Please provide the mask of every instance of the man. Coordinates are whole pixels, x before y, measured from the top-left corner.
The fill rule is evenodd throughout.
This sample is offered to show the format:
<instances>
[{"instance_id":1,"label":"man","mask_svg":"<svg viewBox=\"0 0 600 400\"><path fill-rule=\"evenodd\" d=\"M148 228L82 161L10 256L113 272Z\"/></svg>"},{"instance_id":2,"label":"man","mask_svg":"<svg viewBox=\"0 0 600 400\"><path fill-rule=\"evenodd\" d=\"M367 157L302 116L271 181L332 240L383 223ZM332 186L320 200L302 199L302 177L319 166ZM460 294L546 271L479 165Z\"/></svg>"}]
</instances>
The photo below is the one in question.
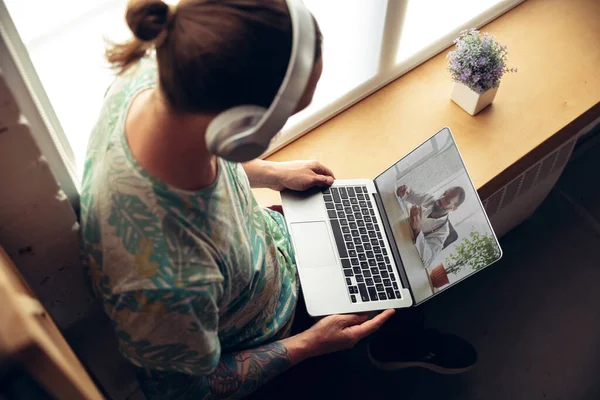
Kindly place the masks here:
<instances>
[{"instance_id":1,"label":"man","mask_svg":"<svg viewBox=\"0 0 600 400\"><path fill-rule=\"evenodd\" d=\"M440 252L444 248L444 244L450 233L450 229L448 217L449 213L457 209L464 202L466 195L464 189L458 186L452 187L446 190L440 198L436 199L428 194L421 194L411 190L406 185L402 185L397 188L396 193L399 197L412 204L409 214L409 218L415 244L426 268L430 266Z\"/></svg>"}]
</instances>

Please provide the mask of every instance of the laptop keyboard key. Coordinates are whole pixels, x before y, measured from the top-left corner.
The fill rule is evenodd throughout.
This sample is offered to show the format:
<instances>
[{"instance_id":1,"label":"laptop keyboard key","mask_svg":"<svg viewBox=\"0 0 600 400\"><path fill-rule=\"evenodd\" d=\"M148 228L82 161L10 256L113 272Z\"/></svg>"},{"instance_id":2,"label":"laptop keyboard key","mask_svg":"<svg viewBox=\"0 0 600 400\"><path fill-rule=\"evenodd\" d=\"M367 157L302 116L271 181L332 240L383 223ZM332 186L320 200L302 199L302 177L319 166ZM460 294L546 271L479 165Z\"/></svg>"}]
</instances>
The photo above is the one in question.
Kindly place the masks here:
<instances>
[{"instance_id":1,"label":"laptop keyboard key","mask_svg":"<svg viewBox=\"0 0 600 400\"><path fill-rule=\"evenodd\" d=\"M371 273L369 269L365 269L362 273L365 278L369 278L371 277Z\"/></svg>"},{"instance_id":2,"label":"laptop keyboard key","mask_svg":"<svg viewBox=\"0 0 600 400\"><path fill-rule=\"evenodd\" d=\"M360 228L361 227L365 225L364 221L360 220L357 220L357 224Z\"/></svg>"},{"instance_id":3,"label":"laptop keyboard key","mask_svg":"<svg viewBox=\"0 0 600 400\"><path fill-rule=\"evenodd\" d=\"M335 241L338 249L339 255L342 258L346 258L347 254L342 235L340 227L337 220L330 220L331 227L334 234Z\"/></svg>"},{"instance_id":4,"label":"laptop keyboard key","mask_svg":"<svg viewBox=\"0 0 600 400\"><path fill-rule=\"evenodd\" d=\"M358 200L357 199L353 197L353 198L350 199L350 203L353 205L354 205L358 204Z\"/></svg>"},{"instance_id":5,"label":"laptop keyboard key","mask_svg":"<svg viewBox=\"0 0 600 400\"><path fill-rule=\"evenodd\" d=\"M335 208L334 204L330 202L326 202L325 205L326 203L326 208L329 210L333 210Z\"/></svg>"},{"instance_id":6,"label":"laptop keyboard key","mask_svg":"<svg viewBox=\"0 0 600 400\"><path fill-rule=\"evenodd\" d=\"M355 195L355 193L354 188L350 187L348 187L347 190L348 195L352 197L356 196Z\"/></svg>"},{"instance_id":7,"label":"laptop keyboard key","mask_svg":"<svg viewBox=\"0 0 600 400\"><path fill-rule=\"evenodd\" d=\"M370 216L366 215L365 215L363 219L364 219L365 222L371 222L372 220Z\"/></svg>"},{"instance_id":8,"label":"laptop keyboard key","mask_svg":"<svg viewBox=\"0 0 600 400\"><path fill-rule=\"evenodd\" d=\"M339 193L337 188L331 188L331 192L334 202L339 203L341 201Z\"/></svg>"},{"instance_id":9,"label":"laptop keyboard key","mask_svg":"<svg viewBox=\"0 0 600 400\"><path fill-rule=\"evenodd\" d=\"M360 235L359 236L359 231L355 229L354 229L350 231L352 232L351 233L353 237L359 237Z\"/></svg>"},{"instance_id":10,"label":"laptop keyboard key","mask_svg":"<svg viewBox=\"0 0 600 400\"><path fill-rule=\"evenodd\" d=\"M354 266L359 265L359 262L357 258L352 258L351 260L351 264Z\"/></svg>"},{"instance_id":11,"label":"laptop keyboard key","mask_svg":"<svg viewBox=\"0 0 600 400\"><path fill-rule=\"evenodd\" d=\"M364 281L364 277L363 279L362 275L358 275L356 276L355 277L355 278L358 283L363 283Z\"/></svg>"},{"instance_id":12,"label":"laptop keyboard key","mask_svg":"<svg viewBox=\"0 0 600 400\"><path fill-rule=\"evenodd\" d=\"M348 250L348 253L349 257L356 257L357 255L356 251L351 249L352 250Z\"/></svg>"},{"instance_id":13,"label":"laptop keyboard key","mask_svg":"<svg viewBox=\"0 0 600 400\"><path fill-rule=\"evenodd\" d=\"M368 263L365 261L361 262L360 261L360 265L362 269L368 269L369 267Z\"/></svg>"},{"instance_id":14,"label":"laptop keyboard key","mask_svg":"<svg viewBox=\"0 0 600 400\"><path fill-rule=\"evenodd\" d=\"M350 233L350 229L346 226L342 227L342 233L346 234L349 233Z\"/></svg>"},{"instance_id":15,"label":"laptop keyboard key","mask_svg":"<svg viewBox=\"0 0 600 400\"><path fill-rule=\"evenodd\" d=\"M354 243L350 241L346 243L347 250L348 249L350 250L354 249Z\"/></svg>"},{"instance_id":16,"label":"laptop keyboard key","mask_svg":"<svg viewBox=\"0 0 600 400\"><path fill-rule=\"evenodd\" d=\"M353 274L352 269L348 268L349 269L344 269L344 275L347 277L353 276Z\"/></svg>"},{"instance_id":17,"label":"laptop keyboard key","mask_svg":"<svg viewBox=\"0 0 600 400\"><path fill-rule=\"evenodd\" d=\"M401 295L399 291L395 291L395 295L397 299L401 299L402 298Z\"/></svg>"},{"instance_id":18,"label":"laptop keyboard key","mask_svg":"<svg viewBox=\"0 0 600 400\"><path fill-rule=\"evenodd\" d=\"M362 302L366 302L370 301L366 286L364 283L359 283L358 286L359 291L361 298Z\"/></svg>"},{"instance_id":19,"label":"laptop keyboard key","mask_svg":"<svg viewBox=\"0 0 600 400\"><path fill-rule=\"evenodd\" d=\"M398 288L398 286L396 282L392 282L392 287L397 290Z\"/></svg>"},{"instance_id":20,"label":"laptop keyboard key","mask_svg":"<svg viewBox=\"0 0 600 400\"><path fill-rule=\"evenodd\" d=\"M387 288L387 286L391 286L391 283L389 279L383 279L383 283Z\"/></svg>"},{"instance_id":21,"label":"laptop keyboard key","mask_svg":"<svg viewBox=\"0 0 600 400\"><path fill-rule=\"evenodd\" d=\"M384 292L380 292L382 293L379 293L379 296L380 300L386 300L386 294Z\"/></svg>"},{"instance_id":22,"label":"laptop keyboard key","mask_svg":"<svg viewBox=\"0 0 600 400\"><path fill-rule=\"evenodd\" d=\"M374 283L373 279L369 278L367 278L366 277L365 282L368 286L373 286L374 284Z\"/></svg>"},{"instance_id":23,"label":"laptop keyboard key","mask_svg":"<svg viewBox=\"0 0 600 400\"><path fill-rule=\"evenodd\" d=\"M375 276L374 274L373 279L375 283L380 283L382 282L382 278L380 276L376 275Z\"/></svg>"},{"instance_id":24,"label":"laptop keyboard key","mask_svg":"<svg viewBox=\"0 0 600 400\"><path fill-rule=\"evenodd\" d=\"M394 289L392 288L387 287L386 290L386 292L388 299L393 299L395 298L394 293Z\"/></svg>"},{"instance_id":25,"label":"laptop keyboard key","mask_svg":"<svg viewBox=\"0 0 600 400\"><path fill-rule=\"evenodd\" d=\"M351 295L351 297L350 295L352 303L356 303L357 301L355 295Z\"/></svg>"},{"instance_id":26,"label":"laptop keyboard key","mask_svg":"<svg viewBox=\"0 0 600 400\"><path fill-rule=\"evenodd\" d=\"M330 219L335 219L337 218L337 214L335 210L328 210L328 215Z\"/></svg>"},{"instance_id":27,"label":"laptop keyboard key","mask_svg":"<svg viewBox=\"0 0 600 400\"><path fill-rule=\"evenodd\" d=\"M381 271L380 274L382 277L383 278L389 278L389 275L387 271Z\"/></svg>"},{"instance_id":28,"label":"laptop keyboard key","mask_svg":"<svg viewBox=\"0 0 600 400\"><path fill-rule=\"evenodd\" d=\"M344 259L341 259L342 267L345 268L349 268L351 267L350 260L346 258L342 258Z\"/></svg>"},{"instance_id":29,"label":"laptop keyboard key","mask_svg":"<svg viewBox=\"0 0 600 400\"><path fill-rule=\"evenodd\" d=\"M349 225L350 229L356 229L357 227L356 223L355 222L351 222Z\"/></svg>"},{"instance_id":30,"label":"laptop keyboard key","mask_svg":"<svg viewBox=\"0 0 600 400\"><path fill-rule=\"evenodd\" d=\"M376 266L376 261L373 259L369 259L368 261L370 266Z\"/></svg>"},{"instance_id":31,"label":"laptop keyboard key","mask_svg":"<svg viewBox=\"0 0 600 400\"><path fill-rule=\"evenodd\" d=\"M345 187L340 187L339 189L340 197L343 199L347 199L348 197L348 195Z\"/></svg>"},{"instance_id":32,"label":"laptop keyboard key","mask_svg":"<svg viewBox=\"0 0 600 400\"><path fill-rule=\"evenodd\" d=\"M351 205L349 200L343 200L342 203L344 207L350 207L350 205Z\"/></svg>"},{"instance_id":33,"label":"laptop keyboard key","mask_svg":"<svg viewBox=\"0 0 600 400\"><path fill-rule=\"evenodd\" d=\"M346 278L346 282L348 286L352 285L352 282L350 278Z\"/></svg>"},{"instance_id":34,"label":"laptop keyboard key","mask_svg":"<svg viewBox=\"0 0 600 400\"><path fill-rule=\"evenodd\" d=\"M335 209L338 211L343 211L343 205L338 203L335 204Z\"/></svg>"},{"instance_id":35,"label":"laptop keyboard key","mask_svg":"<svg viewBox=\"0 0 600 400\"><path fill-rule=\"evenodd\" d=\"M355 274L361 274L361 269L358 267L353 267L353 270Z\"/></svg>"},{"instance_id":36,"label":"laptop keyboard key","mask_svg":"<svg viewBox=\"0 0 600 400\"><path fill-rule=\"evenodd\" d=\"M360 193L357 193L356 197L360 200L364 200L365 198L364 194Z\"/></svg>"},{"instance_id":37,"label":"laptop keyboard key","mask_svg":"<svg viewBox=\"0 0 600 400\"><path fill-rule=\"evenodd\" d=\"M379 275L379 270L376 268L370 268L371 273L374 275Z\"/></svg>"},{"instance_id":38,"label":"laptop keyboard key","mask_svg":"<svg viewBox=\"0 0 600 400\"><path fill-rule=\"evenodd\" d=\"M373 286L369 287L368 286L368 290L371 300L374 301L378 300L377 292Z\"/></svg>"},{"instance_id":39,"label":"laptop keyboard key","mask_svg":"<svg viewBox=\"0 0 600 400\"><path fill-rule=\"evenodd\" d=\"M381 284L376 284L375 286L376 290L380 292L384 291L384 286Z\"/></svg>"},{"instance_id":40,"label":"laptop keyboard key","mask_svg":"<svg viewBox=\"0 0 600 400\"><path fill-rule=\"evenodd\" d=\"M340 225L344 226L348 225L348 224L347 220L343 219L340 219Z\"/></svg>"},{"instance_id":41,"label":"laptop keyboard key","mask_svg":"<svg viewBox=\"0 0 600 400\"><path fill-rule=\"evenodd\" d=\"M383 262L383 256L380 254L376 254L375 257L376 261L381 262ZM376 249L374 249L374 253L375 252L377 253Z\"/></svg>"}]
</instances>

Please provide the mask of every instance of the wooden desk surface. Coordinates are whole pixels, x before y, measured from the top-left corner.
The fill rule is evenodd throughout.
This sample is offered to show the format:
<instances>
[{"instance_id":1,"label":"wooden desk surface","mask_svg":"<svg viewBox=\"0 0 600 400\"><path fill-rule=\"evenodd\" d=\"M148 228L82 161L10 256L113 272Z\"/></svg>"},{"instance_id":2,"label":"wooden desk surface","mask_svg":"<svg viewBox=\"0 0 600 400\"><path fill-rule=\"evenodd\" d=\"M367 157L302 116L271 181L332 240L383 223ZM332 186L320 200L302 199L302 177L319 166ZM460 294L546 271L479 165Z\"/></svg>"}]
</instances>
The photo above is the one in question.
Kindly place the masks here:
<instances>
[{"instance_id":1,"label":"wooden desk surface","mask_svg":"<svg viewBox=\"0 0 600 400\"><path fill-rule=\"evenodd\" d=\"M453 83L446 70L446 50L269 157L269 160L317 159L332 169L338 178L373 178L444 126L448 126L453 132L468 169L481 195L484 199L539 159L551 148L571 137L600 115L600 2L596 0L528 0L481 29L496 36L500 42L508 46L508 65L519 69L518 73L505 75L493 104L473 118L449 100ZM255 190L257 200L264 205L279 203L279 194L266 190Z\"/></svg>"}]
</instances>

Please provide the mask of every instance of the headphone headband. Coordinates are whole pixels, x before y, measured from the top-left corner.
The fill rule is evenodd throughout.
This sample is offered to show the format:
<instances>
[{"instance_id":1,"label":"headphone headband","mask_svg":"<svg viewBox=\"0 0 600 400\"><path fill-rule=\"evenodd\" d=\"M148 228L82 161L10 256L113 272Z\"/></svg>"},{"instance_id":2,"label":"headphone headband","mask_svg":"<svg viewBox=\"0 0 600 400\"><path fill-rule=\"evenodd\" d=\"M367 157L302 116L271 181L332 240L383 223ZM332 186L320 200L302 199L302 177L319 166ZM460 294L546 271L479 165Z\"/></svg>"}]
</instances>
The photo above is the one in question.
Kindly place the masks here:
<instances>
[{"instance_id":1,"label":"headphone headband","mask_svg":"<svg viewBox=\"0 0 600 400\"><path fill-rule=\"evenodd\" d=\"M268 147L272 138L281 130L287 120L294 112L305 91L313 70L315 50L315 28L312 15L300 0L286 0L292 25L292 45L290 58L284 79L272 103L268 109L254 105L242 105L224 111L216 116L209 125L206 132L206 138L208 149L214 154L231 161L238 162L244 162L259 157Z\"/></svg>"}]
</instances>

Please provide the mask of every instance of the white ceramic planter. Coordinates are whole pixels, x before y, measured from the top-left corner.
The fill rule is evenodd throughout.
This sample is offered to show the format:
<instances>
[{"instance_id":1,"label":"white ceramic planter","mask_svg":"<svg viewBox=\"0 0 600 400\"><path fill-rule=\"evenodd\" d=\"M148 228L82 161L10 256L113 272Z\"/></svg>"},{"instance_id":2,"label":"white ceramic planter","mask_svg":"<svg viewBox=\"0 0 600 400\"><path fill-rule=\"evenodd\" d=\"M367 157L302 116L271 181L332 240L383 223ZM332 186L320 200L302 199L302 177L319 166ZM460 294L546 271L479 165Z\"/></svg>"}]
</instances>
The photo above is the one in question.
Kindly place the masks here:
<instances>
[{"instance_id":1,"label":"white ceramic planter","mask_svg":"<svg viewBox=\"0 0 600 400\"><path fill-rule=\"evenodd\" d=\"M483 93L479 94L463 84L455 82L451 97L452 101L453 101L471 115L475 115L493 102L498 88L490 89Z\"/></svg>"}]
</instances>

